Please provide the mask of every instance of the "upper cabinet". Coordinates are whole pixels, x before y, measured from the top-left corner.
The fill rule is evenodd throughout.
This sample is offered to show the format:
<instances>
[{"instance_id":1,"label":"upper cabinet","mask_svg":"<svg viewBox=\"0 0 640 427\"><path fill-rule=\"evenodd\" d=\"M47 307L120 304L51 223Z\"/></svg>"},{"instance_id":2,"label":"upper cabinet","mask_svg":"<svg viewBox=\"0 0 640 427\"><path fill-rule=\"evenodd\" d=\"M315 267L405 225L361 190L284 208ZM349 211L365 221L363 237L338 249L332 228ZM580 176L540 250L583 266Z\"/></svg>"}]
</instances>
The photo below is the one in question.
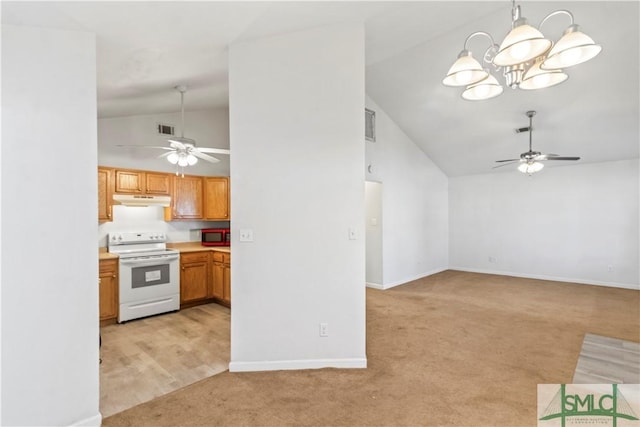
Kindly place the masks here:
<instances>
[{"instance_id":1,"label":"upper cabinet","mask_svg":"<svg viewBox=\"0 0 640 427\"><path fill-rule=\"evenodd\" d=\"M230 214L229 210L230 202L229 180L228 177L204 177L204 220L230 220Z\"/></svg>"},{"instance_id":2,"label":"upper cabinet","mask_svg":"<svg viewBox=\"0 0 640 427\"><path fill-rule=\"evenodd\" d=\"M170 195L170 179L171 175L164 173L159 173L142 171L122 170L115 170L115 193Z\"/></svg>"},{"instance_id":3,"label":"upper cabinet","mask_svg":"<svg viewBox=\"0 0 640 427\"><path fill-rule=\"evenodd\" d=\"M172 215L173 219L202 219L204 210L203 207L203 177L186 175L184 176L173 176L174 188L172 203Z\"/></svg>"},{"instance_id":4,"label":"upper cabinet","mask_svg":"<svg viewBox=\"0 0 640 427\"><path fill-rule=\"evenodd\" d=\"M99 222L112 221L113 194L167 195L171 197L171 209L167 208L165 220L203 220L230 221L230 182L228 177L208 177L188 175L178 176L170 173L136 170L129 170L104 167L98 167L98 196L99 200L98 213Z\"/></svg>"},{"instance_id":5,"label":"upper cabinet","mask_svg":"<svg viewBox=\"0 0 640 427\"><path fill-rule=\"evenodd\" d=\"M113 191L113 170L108 168L98 168L98 218L99 222L110 221L112 220L112 203L111 203Z\"/></svg>"}]
</instances>

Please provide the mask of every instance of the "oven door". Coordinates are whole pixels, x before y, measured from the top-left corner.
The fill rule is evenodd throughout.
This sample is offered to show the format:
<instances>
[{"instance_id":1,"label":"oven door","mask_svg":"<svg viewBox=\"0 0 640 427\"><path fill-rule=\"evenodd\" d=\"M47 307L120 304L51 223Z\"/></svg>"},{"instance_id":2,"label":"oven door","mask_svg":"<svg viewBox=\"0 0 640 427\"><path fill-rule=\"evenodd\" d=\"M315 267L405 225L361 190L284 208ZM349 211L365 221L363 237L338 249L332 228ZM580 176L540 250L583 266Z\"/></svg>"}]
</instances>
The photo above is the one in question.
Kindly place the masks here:
<instances>
[{"instance_id":1,"label":"oven door","mask_svg":"<svg viewBox=\"0 0 640 427\"><path fill-rule=\"evenodd\" d=\"M120 322L131 319L179 309L179 254L167 254L169 255L147 256L120 259L119 300L120 304L119 317Z\"/></svg>"}]
</instances>

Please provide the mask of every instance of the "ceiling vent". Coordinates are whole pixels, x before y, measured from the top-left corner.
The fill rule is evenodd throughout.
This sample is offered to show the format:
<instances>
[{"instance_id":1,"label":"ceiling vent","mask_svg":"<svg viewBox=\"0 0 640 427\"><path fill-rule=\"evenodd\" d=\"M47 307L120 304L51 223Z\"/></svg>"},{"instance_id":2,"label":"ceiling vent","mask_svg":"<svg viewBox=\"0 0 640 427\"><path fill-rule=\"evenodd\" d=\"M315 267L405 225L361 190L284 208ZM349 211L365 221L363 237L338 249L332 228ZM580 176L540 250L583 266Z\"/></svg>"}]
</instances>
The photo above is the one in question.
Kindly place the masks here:
<instances>
[{"instance_id":1,"label":"ceiling vent","mask_svg":"<svg viewBox=\"0 0 640 427\"><path fill-rule=\"evenodd\" d=\"M159 124L157 125L158 131L158 133L162 135L168 135L172 136L175 135L174 130L174 126L170 125L163 124Z\"/></svg>"},{"instance_id":2,"label":"ceiling vent","mask_svg":"<svg viewBox=\"0 0 640 427\"><path fill-rule=\"evenodd\" d=\"M375 142L376 138L375 133L375 111L365 108L365 139L368 141Z\"/></svg>"}]
</instances>

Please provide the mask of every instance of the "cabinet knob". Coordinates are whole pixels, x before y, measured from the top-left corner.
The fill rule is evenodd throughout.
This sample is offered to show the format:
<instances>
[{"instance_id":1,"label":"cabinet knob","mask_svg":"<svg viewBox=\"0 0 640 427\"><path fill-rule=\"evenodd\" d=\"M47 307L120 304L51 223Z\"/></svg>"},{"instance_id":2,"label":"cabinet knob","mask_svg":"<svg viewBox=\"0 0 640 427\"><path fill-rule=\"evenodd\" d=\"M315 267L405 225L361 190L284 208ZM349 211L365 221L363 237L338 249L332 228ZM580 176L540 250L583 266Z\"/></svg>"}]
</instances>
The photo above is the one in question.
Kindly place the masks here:
<instances>
[{"instance_id":1,"label":"cabinet knob","mask_svg":"<svg viewBox=\"0 0 640 427\"><path fill-rule=\"evenodd\" d=\"M112 278L116 278L116 274L114 273L112 276Z\"/></svg>"}]
</instances>

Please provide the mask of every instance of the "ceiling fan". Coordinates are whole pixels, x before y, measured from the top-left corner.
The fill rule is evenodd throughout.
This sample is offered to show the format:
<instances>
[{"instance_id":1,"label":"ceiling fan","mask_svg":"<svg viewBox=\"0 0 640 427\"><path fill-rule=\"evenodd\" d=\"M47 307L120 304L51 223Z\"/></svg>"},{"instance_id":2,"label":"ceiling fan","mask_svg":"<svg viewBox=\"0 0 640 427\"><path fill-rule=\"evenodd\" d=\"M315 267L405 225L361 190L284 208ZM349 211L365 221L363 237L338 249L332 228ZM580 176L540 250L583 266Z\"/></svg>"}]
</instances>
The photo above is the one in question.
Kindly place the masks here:
<instances>
[{"instance_id":1,"label":"ceiling fan","mask_svg":"<svg viewBox=\"0 0 640 427\"><path fill-rule=\"evenodd\" d=\"M166 140L170 146L124 145L117 145L121 147L131 147L148 148L165 150L166 152L158 156L158 158L166 158L170 163L182 168L189 166L196 165L198 158L215 164L221 160L206 153L217 154L230 154L230 150L224 149L201 147L196 147L196 142L192 139L184 137L184 95L187 89L186 85L179 85L174 88L181 94L181 136L172 136Z\"/></svg>"},{"instance_id":2,"label":"ceiling fan","mask_svg":"<svg viewBox=\"0 0 640 427\"><path fill-rule=\"evenodd\" d=\"M530 175L541 170L544 166L543 161L552 160L575 161L580 159L580 157L568 156L560 156L556 154L544 154L538 151L533 151L532 146L532 119L536 112L537 111L527 111L526 114L529 119L529 126L516 129L516 133L529 132L529 151L522 153L518 159L509 159L499 160L495 161L502 164L494 167L494 169L512 164L516 162L519 162L518 170L522 172Z\"/></svg>"}]
</instances>

